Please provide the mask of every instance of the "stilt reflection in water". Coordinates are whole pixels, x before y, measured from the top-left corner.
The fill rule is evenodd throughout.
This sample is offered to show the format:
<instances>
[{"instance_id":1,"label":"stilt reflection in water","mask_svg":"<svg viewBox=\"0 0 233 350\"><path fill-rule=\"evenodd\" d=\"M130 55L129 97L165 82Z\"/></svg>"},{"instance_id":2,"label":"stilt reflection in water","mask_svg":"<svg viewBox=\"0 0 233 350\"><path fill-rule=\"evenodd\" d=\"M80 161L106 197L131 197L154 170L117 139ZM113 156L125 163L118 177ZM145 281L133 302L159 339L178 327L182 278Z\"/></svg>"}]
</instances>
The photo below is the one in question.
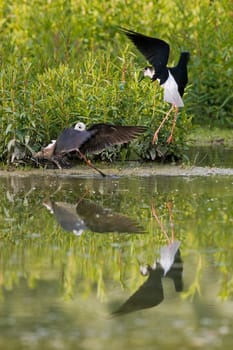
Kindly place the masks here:
<instances>
[{"instance_id":1,"label":"stilt reflection in water","mask_svg":"<svg viewBox=\"0 0 233 350\"><path fill-rule=\"evenodd\" d=\"M112 232L119 233L144 233L143 228L133 219L125 215L119 213L113 212L110 208L104 207L92 201L81 197L76 204L71 204L63 202L44 201L43 205L52 213L57 221L64 230L72 232L76 235L81 235L84 231L88 230L99 233L108 233Z\"/></svg>"},{"instance_id":2,"label":"stilt reflection in water","mask_svg":"<svg viewBox=\"0 0 233 350\"><path fill-rule=\"evenodd\" d=\"M148 276L146 282L142 284L136 292L123 304L115 311L111 315L121 315L139 310L153 307L158 305L163 301L164 297L162 279L166 277L173 280L176 292L181 292L183 289L183 281L182 277L183 269L183 262L181 258L180 247L180 241L175 240L174 228L172 212L172 203L168 201L167 206L169 212L170 222L172 234L170 239L161 221L157 214L155 207L152 204L152 214L158 223L162 232L165 236L168 244L160 248L160 256L158 260L156 260L152 266L148 265L139 267L142 275Z\"/></svg>"}]
</instances>

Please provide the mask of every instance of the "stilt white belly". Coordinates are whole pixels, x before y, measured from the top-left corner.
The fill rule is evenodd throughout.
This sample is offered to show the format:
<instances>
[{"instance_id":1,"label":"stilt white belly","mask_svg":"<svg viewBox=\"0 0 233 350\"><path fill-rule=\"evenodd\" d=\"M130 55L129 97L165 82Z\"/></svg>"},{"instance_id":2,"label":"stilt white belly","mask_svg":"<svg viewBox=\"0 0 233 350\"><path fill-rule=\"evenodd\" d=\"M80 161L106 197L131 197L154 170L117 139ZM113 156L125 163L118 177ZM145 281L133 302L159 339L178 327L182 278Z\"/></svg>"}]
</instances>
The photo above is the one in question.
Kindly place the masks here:
<instances>
[{"instance_id":1,"label":"stilt white belly","mask_svg":"<svg viewBox=\"0 0 233 350\"><path fill-rule=\"evenodd\" d=\"M178 90L178 86L175 80L171 74L168 70L169 76L165 83L161 85L164 89L164 101L168 102L178 107L183 107L184 105L183 101L180 95Z\"/></svg>"},{"instance_id":2,"label":"stilt white belly","mask_svg":"<svg viewBox=\"0 0 233 350\"><path fill-rule=\"evenodd\" d=\"M171 268L174 262L175 256L180 246L180 241L175 241L169 244L170 245L162 246L160 249L160 259L158 260L164 271L164 277Z\"/></svg>"}]
</instances>

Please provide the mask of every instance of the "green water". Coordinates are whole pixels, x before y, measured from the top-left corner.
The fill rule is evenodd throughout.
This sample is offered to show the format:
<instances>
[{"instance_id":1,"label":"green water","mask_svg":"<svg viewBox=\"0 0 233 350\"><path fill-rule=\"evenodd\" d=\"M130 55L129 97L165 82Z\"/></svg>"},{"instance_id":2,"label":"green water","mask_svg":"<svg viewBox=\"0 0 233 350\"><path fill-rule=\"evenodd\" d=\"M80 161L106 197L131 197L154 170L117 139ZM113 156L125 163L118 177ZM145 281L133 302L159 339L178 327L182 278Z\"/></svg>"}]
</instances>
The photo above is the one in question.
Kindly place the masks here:
<instances>
[{"instance_id":1,"label":"green water","mask_svg":"<svg viewBox=\"0 0 233 350\"><path fill-rule=\"evenodd\" d=\"M214 166L219 167L232 168L233 160L233 156L232 147L227 147L224 145L215 145L213 144L212 146L208 145L204 146L190 146L186 154L186 161L189 164L197 166Z\"/></svg>"},{"instance_id":2,"label":"green water","mask_svg":"<svg viewBox=\"0 0 233 350\"><path fill-rule=\"evenodd\" d=\"M0 209L0 349L155 349L232 349L233 306L233 177L178 177L164 176L100 179L98 175L90 178L10 177L0 179L1 198ZM180 242L181 271L179 277L183 282L183 291L176 291L174 279L161 277L153 282L144 299L133 301L130 313L120 315L112 314L147 281L148 277L141 274L140 266L151 265L160 258L160 249L167 244L164 231L171 237L171 228L174 227L175 239ZM60 216L51 213L45 205L54 202L60 209ZM151 298L157 305L140 310L140 306ZM151 205L155 208L158 217L163 226L162 230L152 213ZM82 228L76 236L72 231L72 222ZM170 219L167 203L172 203L172 210Z\"/></svg>"}]
</instances>

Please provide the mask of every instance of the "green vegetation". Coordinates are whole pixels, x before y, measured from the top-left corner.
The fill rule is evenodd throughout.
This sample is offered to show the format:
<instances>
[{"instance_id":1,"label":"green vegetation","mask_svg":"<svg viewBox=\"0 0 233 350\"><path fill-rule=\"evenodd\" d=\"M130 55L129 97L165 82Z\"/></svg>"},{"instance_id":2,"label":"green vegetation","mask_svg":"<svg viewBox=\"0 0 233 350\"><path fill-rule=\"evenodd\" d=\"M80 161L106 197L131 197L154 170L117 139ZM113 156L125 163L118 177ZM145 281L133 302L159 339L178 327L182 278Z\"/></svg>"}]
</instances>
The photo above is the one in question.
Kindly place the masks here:
<instances>
[{"instance_id":1,"label":"green vegetation","mask_svg":"<svg viewBox=\"0 0 233 350\"><path fill-rule=\"evenodd\" d=\"M36 151L56 137L63 128L72 125L78 120L88 123L102 122L145 125L150 127L148 134L129 148L145 159L161 155L182 156L193 116L194 122L215 125L230 125L233 111L232 78L233 55L232 40L232 2L227 0L203 1L188 2L183 0L134 1L111 0L106 2L82 0L56 0L52 1L36 0L11 0L0 2L0 60L1 64L0 77L0 150L3 160L10 156L16 142ZM159 143L155 148L151 146L152 135L169 106L163 102L161 89L147 82L138 83L139 72L145 65L145 61L125 36L116 31L117 24L149 35L163 38L171 44L171 65L177 61L180 50L188 50L191 54L191 61L189 65L190 84L185 95L185 108L178 119L174 143L168 147L166 141L171 125L167 124L160 132Z\"/></svg>"}]
</instances>

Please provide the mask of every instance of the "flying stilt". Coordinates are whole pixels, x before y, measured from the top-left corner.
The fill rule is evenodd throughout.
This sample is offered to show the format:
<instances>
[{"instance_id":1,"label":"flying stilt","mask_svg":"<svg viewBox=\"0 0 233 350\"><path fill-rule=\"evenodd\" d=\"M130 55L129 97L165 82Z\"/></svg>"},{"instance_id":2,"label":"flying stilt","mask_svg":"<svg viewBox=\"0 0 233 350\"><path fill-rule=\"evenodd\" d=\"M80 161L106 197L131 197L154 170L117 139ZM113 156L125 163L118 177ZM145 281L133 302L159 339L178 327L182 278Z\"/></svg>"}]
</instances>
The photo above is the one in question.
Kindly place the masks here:
<instances>
[{"instance_id":1,"label":"flying stilt","mask_svg":"<svg viewBox=\"0 0 233 350\"><path fill-rule=\"evenodd\" d=\"M176 123L178 111L179 107L183 107L184 105L182 98L186 86L188 82L187 66L190 56L189 52L181 52L179 60L177 65L173 67L167 67L170 49L169 44L162 40L157 38L152 38L136 32L122 28L120 29L134 44L150 63L152 66L146 66L143 73L143 77L149 77L153 81L158 80L160 85L164 88L164 100L172 105L170 109L165 116L156 131L154 135L152 143L155 144L158 138L158 134L163 125L170 115L173 110L174 114L171 132L167 140L169 144L172 140L173 134Z\"/></svg>"}]
</instances>

